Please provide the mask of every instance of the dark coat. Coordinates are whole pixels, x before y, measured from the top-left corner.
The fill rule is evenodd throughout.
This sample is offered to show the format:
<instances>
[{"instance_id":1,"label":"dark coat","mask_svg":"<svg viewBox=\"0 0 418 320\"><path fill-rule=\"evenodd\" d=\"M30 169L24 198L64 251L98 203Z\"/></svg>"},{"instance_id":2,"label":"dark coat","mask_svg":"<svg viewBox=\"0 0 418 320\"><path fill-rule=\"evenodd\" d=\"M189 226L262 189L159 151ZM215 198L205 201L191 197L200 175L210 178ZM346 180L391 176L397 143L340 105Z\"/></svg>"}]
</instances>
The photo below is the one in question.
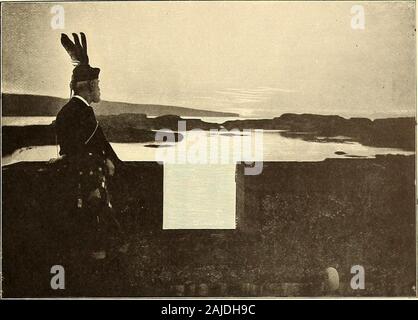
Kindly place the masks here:
<instances>
[{"instance_id":1,"label":"dark coat","mask_svg":"<svg viewBox=\"0 0 418 320\"><path fill-rule=\"evenodd\" d=\"M97 121L92 107L88 106L78 98L73 97L69 101L59 112L56 118L56 127L57 141L60 147L60 155L65 155L72 158L81 158L93 154L94 156L108 158L116 165L120 164L121 162L106 138L100 126Z\"/></svg>"},{"instance_id":2,"label":"dark coat","mask_svg":"<svg viewBox=\"0 0 418 320\"><path fill-rule=\"evenodd\" d=\"M112 199L108 184L114 177L109 175L108 165L106 159L110 159L116 167L116 172L123 168L123 164L119 159L110 145L96 119L93 109L78 98L73 97L58 113L55 124L58 144L60 145L60 154L65 156L63 163L68 169L68 179L66 185L68 185L68 202L74 204L77 209L71 216L78 229L81 246L94 250L108 248L110 239L121 239L123 235L118 221L115 216L114 210L110 200Z\"/></svg>"}]
</instances>

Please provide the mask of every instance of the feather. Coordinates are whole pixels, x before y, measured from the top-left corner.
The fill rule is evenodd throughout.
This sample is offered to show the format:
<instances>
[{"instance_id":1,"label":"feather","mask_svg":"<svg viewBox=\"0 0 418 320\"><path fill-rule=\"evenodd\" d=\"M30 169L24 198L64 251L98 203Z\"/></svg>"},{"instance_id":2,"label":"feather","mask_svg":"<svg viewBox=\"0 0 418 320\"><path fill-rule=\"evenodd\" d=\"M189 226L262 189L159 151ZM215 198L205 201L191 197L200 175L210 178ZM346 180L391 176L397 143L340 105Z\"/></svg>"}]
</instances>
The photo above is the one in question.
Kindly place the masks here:
<instances>
[{"instance_id":1,"label":"feather","mask_svg":"<svg viewBox=\"0 0 418 320\"><path fill-rule=\"evenodd\" d=\"M86 61L87 65L89 62L89 60L87 52L87 42L85 34L82 32L80 32L81 40L82 45Z\"/></svg>"},{"instance_id":2,"label":"feather","mask_svg":"<svg viewBox=\"0 0 418 320\"><path fill-rule=\"evenodd\" d=\"M61 43L69 55L71 59L73 64L76 65L80 64L79 55L78 57L77 52L74 43L70 40L66 34L62 33L61 36Z\"/></svg>"},{"instance_id":3,"label":"feather","mask_svg":"<svg viewBox=\"0 0 418 320\"><path fill-rule=\"evenodd\" d=\"M72 33L74 39L76 54L81 65L86 64L82 46L81 46L79 38L77 34L76 33Z\"/></svg>"},{"instance_id":4,"label":"feather","mask_svg":"<svg viewBox=\"0 0 418 320\"><path fill-rule=\"evenodd\" d=\"M85 34L81 32L81 44L79 37L76 33L72 33L74 39L73 43L66 34L62 33L61 36L61 42L63 46L69 55L72 61L73 65L77 66L80 65L89 65L89 60L87 52L87 42Z\"/></svg>"}]
</instances>

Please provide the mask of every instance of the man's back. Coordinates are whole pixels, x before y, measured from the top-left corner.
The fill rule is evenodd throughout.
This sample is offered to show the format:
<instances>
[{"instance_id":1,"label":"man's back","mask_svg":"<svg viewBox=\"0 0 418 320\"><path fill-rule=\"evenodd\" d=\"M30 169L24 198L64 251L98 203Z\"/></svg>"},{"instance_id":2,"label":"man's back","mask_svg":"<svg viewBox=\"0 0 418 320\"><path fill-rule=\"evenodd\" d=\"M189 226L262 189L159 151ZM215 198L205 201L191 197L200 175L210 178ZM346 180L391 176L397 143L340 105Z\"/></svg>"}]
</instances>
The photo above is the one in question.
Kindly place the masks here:
<instances>
[{"instance_id":1,"label":"man's back","mask_svg":"<svg viewBox=\"0 0 418 320\"><path fill-rule=\"evenodd\" d=\"M57 141L60 146L60 155L76 155L86 151L86 140L94 133L97 123L93 110L83 102L77 98L73 97L67 104L62 107L57 116L56 119Z\"/></svg>"},{"instance_id":2,"label":"man's back","mask_svg":"<svg viewBox=\"0 0 418 320\"><path fill-rule=\"evenodd\" d=\"M93 109L80 99L74 96L67 104L63 106L57 115L56 120L56 125L57 141L60 146L60 155L75 156L80 156L92 153L108 158L114 162L121 163L110 145L96 119Z\"/></svg>"}]
</instances>

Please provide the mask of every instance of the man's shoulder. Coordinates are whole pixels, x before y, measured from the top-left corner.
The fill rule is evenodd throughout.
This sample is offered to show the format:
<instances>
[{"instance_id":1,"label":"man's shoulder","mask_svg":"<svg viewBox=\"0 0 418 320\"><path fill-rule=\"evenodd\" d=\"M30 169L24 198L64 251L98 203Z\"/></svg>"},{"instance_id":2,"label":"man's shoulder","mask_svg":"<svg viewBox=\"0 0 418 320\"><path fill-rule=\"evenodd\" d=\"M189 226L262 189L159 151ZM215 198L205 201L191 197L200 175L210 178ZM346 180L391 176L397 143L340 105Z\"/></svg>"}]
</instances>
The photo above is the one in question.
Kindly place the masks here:
<instances>
[{"instance_id":1,"label":"man's shoulder","mask_svg":"<svg viewBox=\"0 0 418 320\"><path fill-rule=\"evenodd\" d=\"M57 115L57 120L60 118L72 117L77 115L83 113L86 109L82 101L78 99L73 97L61 108Z\"/></svg>"}]
</instances>

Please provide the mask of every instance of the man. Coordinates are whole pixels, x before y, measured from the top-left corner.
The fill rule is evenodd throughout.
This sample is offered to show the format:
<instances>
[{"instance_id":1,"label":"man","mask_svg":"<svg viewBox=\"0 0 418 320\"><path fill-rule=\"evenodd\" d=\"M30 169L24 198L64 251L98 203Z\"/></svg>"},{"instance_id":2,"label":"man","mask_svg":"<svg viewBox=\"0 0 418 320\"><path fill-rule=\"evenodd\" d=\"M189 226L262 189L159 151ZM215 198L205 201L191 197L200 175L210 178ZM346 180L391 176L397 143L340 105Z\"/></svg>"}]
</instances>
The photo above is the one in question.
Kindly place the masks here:
<instances>
[{"instance_id":1,"label":"man","mask_svg":"<svg viewBox=\"0 0 418 320\"><path fill-rule=\"evenodd\" d=\"M115 166L119 167L122 163L107 140L95 116L91 103L98 103L100 99L99 76L100 69L90 67L87 52L87 44L85 35L81 32L81 44L77 34L73 33L74 43L64 34L61 35L61 42L76 66L73 71L70 87L74 94L68 103L62 107L56 118L56 127L57 141L60 147L60 154L69 165L72 184L75 188L74 207L83 212L80 216L83 233L82 240L83 246L89 248L91 256L95 259L104 259L113 245L118 242L120 251L126 251L126 245L120 248L122 237L119 222L115 218L108 189L108 183L115 172Z\"/></svg>"}]
</instances>

